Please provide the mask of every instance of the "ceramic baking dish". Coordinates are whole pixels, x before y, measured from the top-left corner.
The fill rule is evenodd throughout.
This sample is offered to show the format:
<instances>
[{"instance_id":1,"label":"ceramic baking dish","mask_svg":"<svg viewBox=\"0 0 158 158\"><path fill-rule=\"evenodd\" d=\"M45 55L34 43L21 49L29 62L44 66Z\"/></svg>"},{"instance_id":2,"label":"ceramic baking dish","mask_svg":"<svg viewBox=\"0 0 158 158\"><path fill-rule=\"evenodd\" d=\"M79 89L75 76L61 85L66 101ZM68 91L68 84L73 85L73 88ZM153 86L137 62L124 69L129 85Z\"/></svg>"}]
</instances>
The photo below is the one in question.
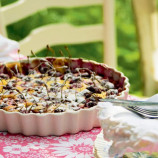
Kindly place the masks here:
<instances>
[{"instance_id":1,"label":"ceramic baking dish","mask_svg":"<svg viewBox=\"0 0 158 158\"><path fill-rule=\"evenodd\" d=\"M56 136L62 135L68 133L74 134L80 131L86 131L90 130L94 127L98 127L100 126L99 121L97 117L97 113L98 111L96 107L96 106L86 109L81 109L77 111L70 111L59 113L31 113L25 114L17 112L10 112L0 109L0 131L7 131L11 133L21 133L28 136L33 135L43 136L54 135L58 135ZM120 95L115 98L119 99L127 99L128 94L129 90L129 83L127 77L126 77L120 72L112 68L111 68L104 64L98 63L93 61L80 59L76 58L71 58L71 69L75 69L77 67L83 68L87 68L94 71L96 74L104 76L107 78L116 82L124 89L120 94ZM49 58L31 58L29 62L30 65L36 65L37 60L45 59L50 61L51 62L55 60L57 58L51 57L47 57ZM21 63L24 63L24 65L28 65L28 61L26 60L22 60ZM0 67L0 73L3 73L3 63ZM59 58L59 60L63 60L65 58ZM10 63L14 65L14 62Z\"/></svg>"}]
</instances>

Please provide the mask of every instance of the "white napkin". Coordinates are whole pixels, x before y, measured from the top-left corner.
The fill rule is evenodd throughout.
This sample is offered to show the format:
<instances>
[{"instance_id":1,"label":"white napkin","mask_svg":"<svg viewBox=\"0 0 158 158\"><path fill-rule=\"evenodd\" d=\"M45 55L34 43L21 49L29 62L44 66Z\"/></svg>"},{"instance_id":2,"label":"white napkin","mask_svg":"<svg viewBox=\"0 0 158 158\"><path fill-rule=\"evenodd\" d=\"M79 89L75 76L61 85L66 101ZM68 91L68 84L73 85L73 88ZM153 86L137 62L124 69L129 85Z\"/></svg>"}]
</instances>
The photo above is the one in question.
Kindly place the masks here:
<instances>
[{"instance_id":1,"label":"white napkin","mask_svg":"<svg viewBox=\"0 0 158 158\"><path fill-rule=\"evenodd\" d=\"M6 62L13 61L17 59L17 52L19 48L19 46L18 42L14 41L4 37L1 35L0 36L0 62Z\"/></svg>"},{"instance_id":2,"label":"white napkin","mask_svg":"<svg viewBox=\"0 0 158 158\"><path fill-rule=\"evenodd\" d=\"M147 150L151 153L154 152L158 152L158 120L154 119L144 119L140 117L134 113L120 106L115 106L110 103L100 102L99 104L98 102L99 112L99 117L103 131L104 138L107 142L108 141L112 140L113 142L109 152L110 156L112 156L116 154L122 154L130 149L130 151L136 151L134 152ZM147 100L148 101L158 102L158 93Z\"/></svg>"}]
</instances>

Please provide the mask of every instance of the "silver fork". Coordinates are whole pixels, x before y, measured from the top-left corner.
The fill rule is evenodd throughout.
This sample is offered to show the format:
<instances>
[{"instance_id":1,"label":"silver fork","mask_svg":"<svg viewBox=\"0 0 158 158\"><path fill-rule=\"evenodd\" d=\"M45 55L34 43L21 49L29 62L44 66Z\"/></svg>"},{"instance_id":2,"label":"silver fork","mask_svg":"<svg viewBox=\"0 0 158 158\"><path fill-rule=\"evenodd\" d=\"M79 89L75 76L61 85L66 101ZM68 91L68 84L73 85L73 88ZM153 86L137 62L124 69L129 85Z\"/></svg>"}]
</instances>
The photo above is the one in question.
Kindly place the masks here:
<instances>
[{"instance_id":1,"label":"silver fork","mask_svg":"<svg viewBox=\"0 0 158 158\"><path fill-rule=\"evenodd\" d=\"M117 106L122 106L127 109L135 113L144 118L153 119L158 119L158 108L158 102L154 102L142 101L136 101L126 100L110 99L101 99L98 101L105 102L110 102ZM151 107L154 109L152 109L148 109ZM157 108L157 109L155 109L154 108L154 107Z\"/></svg>"}]
</instances>

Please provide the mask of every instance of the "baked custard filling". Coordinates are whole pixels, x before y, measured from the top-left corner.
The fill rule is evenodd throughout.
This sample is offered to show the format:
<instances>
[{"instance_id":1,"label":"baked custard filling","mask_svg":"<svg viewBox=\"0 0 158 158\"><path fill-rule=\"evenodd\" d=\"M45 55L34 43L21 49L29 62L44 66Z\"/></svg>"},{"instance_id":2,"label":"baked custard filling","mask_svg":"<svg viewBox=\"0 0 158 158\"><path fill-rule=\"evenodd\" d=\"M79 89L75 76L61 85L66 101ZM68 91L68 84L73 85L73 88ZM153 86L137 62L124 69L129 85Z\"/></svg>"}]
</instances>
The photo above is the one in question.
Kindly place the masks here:
<instances>
[{"instance_id":1,"label":"baked custard filling","mask_svg":"<svg viewBox=\"0 0 158 158\"><path fill-rule=\"evenodd\" d=\"M117 98L124 89L123 84L120 84L121 81L114 81L111 77L105 76L106 72L98 73L95 70L100 69L99 64L93 64L91 60L85 63L90 66L85 67L81 67L80 62L84 62L80 59L58 58L42 58L25 61L11 63L5 64L0 65L0 109L11 112L30 113L59 113L67 111L77 111L81 109L87 109L97 105L99 99L108 98ZM91 66L95 67L94 71ZM101 68L107 70L103 66Z\"/></svg>"}]
</instances>

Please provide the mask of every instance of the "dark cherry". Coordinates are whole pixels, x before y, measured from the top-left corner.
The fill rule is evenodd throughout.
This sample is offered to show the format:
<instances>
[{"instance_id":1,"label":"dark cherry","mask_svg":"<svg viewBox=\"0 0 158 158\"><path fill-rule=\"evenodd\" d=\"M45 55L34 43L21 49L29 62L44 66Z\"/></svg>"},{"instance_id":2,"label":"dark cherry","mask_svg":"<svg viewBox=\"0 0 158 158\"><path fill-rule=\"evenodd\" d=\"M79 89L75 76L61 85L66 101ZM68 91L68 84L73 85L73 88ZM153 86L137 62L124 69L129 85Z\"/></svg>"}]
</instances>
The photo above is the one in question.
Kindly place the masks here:
<instances>
[{"instance_id":1,"label":"dark cherry","mask_svg":"<svg viewBox=\"0 0 158 158\"><path fill-rule=\"evenodd\" d=\"M45 74L48 70L49 68L45 66L46 67L39 67L39 69L40 73Z\"/></svg>"},{"instance_id":2,"label":"dark cherry","mask_svg":"<svg viewBox=\"0 0 158 158\"><path fill-rule=\"evenodd\" d=\"M16 102L18 102L20 100L16 98L16 99L13 100Z\"/></svg>"},{"instance_id":3,"label":"dark cherry","mask_svg":"<svg viewBox=\"0 0 158 158\"><path fill-rule=\"evenodd\" d=\"M66 69L64 73L66 74L71 72L70 69Z\"/></svg>"},{"instance_id":4,"label":"dark cherry","mask_svg":"<svg viewBox=\"0 0 158 158\"><path fill-rule=\"evenodd\" d=\"M50 76L54 76L54 71L48 71L48 75Z\"/></svg>"},{"instance_id":5,"label":"dark cherry","mask_svg":"<svg viewBox=\"0 0 158 158\"><path fill-rule=\"evenodd\" d=\"M81 80L81 78L79 77L74 77L74 78L70 80L70 84L76 83L77 82Z\"/></svg>"},{"instance_id":6,"label":"dark cherry","mask_svg":"<svg viewBox=\"0 0 158 158\"><path fill-rule=\"evenodd\" d=\"M123 91L123 89L122 88L118 88L118 91L119 93Z\"/></svg>"},{"instance_id":7,"label":"dark cherry","mask_svg":"<svg viewBox=\"0 0 158 158\"><path fill-rule=\"evenodd\" d=\"M97 105L97 103L93 101L88 101L90 102L86 103L87 108L88 107L92 107L96 105Z\"/></svg>"},{"instance_id":8,"label":"dark cherry","mask_svg":"<svg viewBox=\"0 0 158 158\"><path fill-rule=\"evenodd\" d=\"M4 79L8 79L9 77L9 75L5 74L0 74L0 78Z\"/></svg>"},{"instance_id":9,"label":"dark cherry","mask_svg":"<svg viewBox=\"0 0 158 158\"><path fill-rule=\"evenodd\" d=\"M63 100L63 103L67 103L65 102L71 103L71 100L67 99Z\"/></svg>"},{"instance_id":10,"label":"dark cherry","mask_svg":"<svg viewBox=\"0 0 158 158\"><path fill-rule=\"evenodd\" d=\"M62 80L64 80L64 75L61 75L60 78Z\"/></svg>"},{"instance_id":11,"label":"dark cherry","mask_svg":"<svg viewBox=\"0 0 158 158\"><path fill-rule=\"evenodd\" d=\"M56 113L64 112L66 110L62 109L58 109L58 108L53 111Z\"/></svg>"},{"instance_id":12,"label":"dark cherry","mask_svg":"<svg viewBox=\"0 0 158 158\"><path fill-rule=\"evenodd\" d=\"M91 93L86 93L84 94L85 98L87 98L91 97Z\"/></svg>"},{"instance_id":13,"label":"dark cherry","mask_svg":"<svg viewBox=\"0 0 158 158\"><path fill-rule=\"evenodd\" d=\"M50 90L51 92L55 92L55 88L53 87L51 87Z\"/></svg>"},{"instance_id":14,"label":"dark cherry","mask_svg":"<svg viewBox=\"0 0 158 158\"><path fill-rule=\"evenodd\" d=\"M3 89L8 90L12 89L12 87L13 89L12 84L8 84L4 86L3 85Z\"/></svg>"},{"instance_id":15,"label":"dark cherry","mask_svg":"<svg viewBox=\"0 0 158 158\"><path fill-rule=\"evenodd\" d=\"M0 105L0 109L2 109L7 106L9 105L5 103L3 103Z\"/></svg>"},{"instance_id":16,"label":"dark cherry","mask_svg":"<svg viewBox=\"0 0 158 158\"><path fill-rule=\"evenodd\" d=\"M91 86L87 87L88 90L94 93L101 93L101 89L97 87Z\"/></svg>"},{"instance_id":17,"label":"dark cherry","mask_svg":"<svg viewBox=\"0 0 158 158\"><path fill-rule=\"evenodd\" d=\"M23 95L19 95L19 96L20 99L24 99L24 96Z\"/></svg>"}]
</instances>

